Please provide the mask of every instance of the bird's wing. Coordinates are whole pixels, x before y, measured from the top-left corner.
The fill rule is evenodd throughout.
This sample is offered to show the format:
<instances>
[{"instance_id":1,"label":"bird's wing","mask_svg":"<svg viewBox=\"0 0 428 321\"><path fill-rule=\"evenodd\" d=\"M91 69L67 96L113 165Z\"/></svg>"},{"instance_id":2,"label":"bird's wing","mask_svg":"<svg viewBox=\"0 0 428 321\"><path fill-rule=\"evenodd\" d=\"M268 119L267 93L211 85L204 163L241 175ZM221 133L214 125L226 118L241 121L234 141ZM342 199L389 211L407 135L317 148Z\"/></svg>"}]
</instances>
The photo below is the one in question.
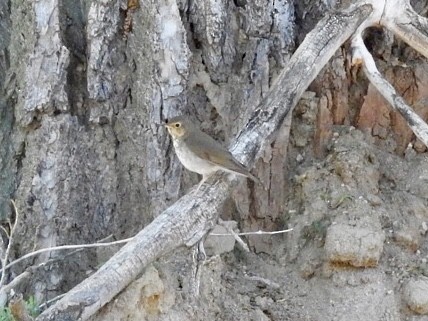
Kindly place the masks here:
<instances>
[{"instance_id":1,"label":"bird's wing","mask_svg":"<svg viewBox=\"0 0 428 321\"><path fill-rule=\"evenodd\" d=\"M230 152L218 142L216 141L210 136L204 133L200 133L200 134L192 136L191 141L188 142L188 148L199 157L205 160L207 160L218 166L225 167L230 170L252 178L254 178L245 167L239 162L238 162ZM199 148L195 146L204 146L204 148Z\"/></svg>"}]
</instances>

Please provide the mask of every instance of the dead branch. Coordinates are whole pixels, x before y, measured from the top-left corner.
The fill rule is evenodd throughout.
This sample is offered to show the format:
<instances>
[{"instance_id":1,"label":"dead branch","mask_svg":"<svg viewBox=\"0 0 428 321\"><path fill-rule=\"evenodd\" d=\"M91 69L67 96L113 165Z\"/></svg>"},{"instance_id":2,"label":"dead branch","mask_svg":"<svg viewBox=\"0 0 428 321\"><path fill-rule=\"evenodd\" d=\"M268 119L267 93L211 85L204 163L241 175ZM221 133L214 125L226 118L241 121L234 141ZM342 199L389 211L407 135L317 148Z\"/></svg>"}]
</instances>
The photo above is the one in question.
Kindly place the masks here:
<instances>
[{"instance_id":1,"label":"dead branch","mask_svg":"<svg viewBox=\"0 0 428 321\"><path fill-rule=\"evenodd\" d=\"M95 273L70 291L59 301L39 316L36 320L86 320L136 278L150 262L182 245L191 246L195 244L214 226L223 203L229 195L230 183L218 179L222 176L217 174L204 186L196 193L185 195L161 214L150 224L138 234ZM270 141L288 113L294 108L303 93L335 52L353 33L371 12L371 6L366 5L347 11L337 12L324 17L307 36L290 60L288 65L281 73L269 93L253 113L249 122L241 131L233 145L233 150L246 165L253 164Z\"/></svg>"}]
</instances>

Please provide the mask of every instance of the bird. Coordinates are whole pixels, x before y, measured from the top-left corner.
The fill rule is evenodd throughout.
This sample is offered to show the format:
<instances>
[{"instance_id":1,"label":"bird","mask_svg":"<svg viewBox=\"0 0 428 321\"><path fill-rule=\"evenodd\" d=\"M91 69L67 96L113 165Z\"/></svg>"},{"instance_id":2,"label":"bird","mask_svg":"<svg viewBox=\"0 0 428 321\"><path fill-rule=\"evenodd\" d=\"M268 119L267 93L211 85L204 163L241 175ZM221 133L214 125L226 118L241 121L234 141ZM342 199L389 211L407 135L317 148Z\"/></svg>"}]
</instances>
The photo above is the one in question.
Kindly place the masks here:
<instances>
[{"instance_id":1,"label":"bird","mask_svg":"<svg viewBox=\"0 0 428 321\"><path fill-rule=\"evenodd\" d=\"M202 175L202 179L196 190L197 192L201 185L213 174L219 170L247 177L260 184L260 180L249 172L246 167L237 160L230 152L230 151L213 138L204 132L189 119L185 116L178 116L173 118L165 120L165 126L172 139L173 144L177 157L185 168L190 171Z\"/></svg>"}]
</instances>

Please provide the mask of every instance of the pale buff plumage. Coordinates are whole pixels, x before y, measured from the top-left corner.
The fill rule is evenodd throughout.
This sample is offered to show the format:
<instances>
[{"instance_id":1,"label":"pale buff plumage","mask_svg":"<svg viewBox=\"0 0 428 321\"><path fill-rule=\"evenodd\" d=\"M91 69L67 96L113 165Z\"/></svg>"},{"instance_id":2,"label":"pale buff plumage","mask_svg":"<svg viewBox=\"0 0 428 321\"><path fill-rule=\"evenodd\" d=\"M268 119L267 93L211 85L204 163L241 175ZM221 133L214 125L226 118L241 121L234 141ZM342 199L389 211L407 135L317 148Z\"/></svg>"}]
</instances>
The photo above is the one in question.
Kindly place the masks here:
<instances>
[{"instance_id":1,"label":"pale buff plumage","mask_svg":"<svg viewBox=\"0 0 428 321\"><path fill-rule=\"evenodd\" d=\"M172 138L175 151L180 161L186 169L199 174L203 176L202 180L199 186L210 176L217 171L220 170L248 177L258 183L259 179L254 176L238 161L234 157L228 150L210 136L203 132L188 119L182 115L168 120L165 125Z\"/></svg>"}]
</instances>

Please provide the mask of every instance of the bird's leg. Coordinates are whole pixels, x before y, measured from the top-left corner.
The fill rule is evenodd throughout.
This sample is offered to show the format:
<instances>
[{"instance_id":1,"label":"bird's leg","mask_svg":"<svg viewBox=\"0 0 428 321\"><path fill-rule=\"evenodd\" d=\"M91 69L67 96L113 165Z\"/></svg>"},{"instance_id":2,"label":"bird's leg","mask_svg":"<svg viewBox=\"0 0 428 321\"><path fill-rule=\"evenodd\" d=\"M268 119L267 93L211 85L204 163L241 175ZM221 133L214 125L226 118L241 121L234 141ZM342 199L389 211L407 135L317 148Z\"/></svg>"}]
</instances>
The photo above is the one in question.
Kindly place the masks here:
<instances>
[{"instance_id":1,"label":"bird's leg","mask_svg":"<svg viewBox=\"0 0 428 321\"><path fill-rule=\"evenodd\" d=\"M197 257L198 261L202 261L202 262L206 260L207 256L205 251L204 244L205 238L203 238L203 239L199 241L197 247L198 245L198 253Z\"/></svg>"},{"instance_id":2,"label":"bird's leg","mask_svg":"<svg viewBox=\"0 0 428 321\"><path fill-rule=\"evenodd\" d=\"M211 175L203 175L202 179L198 185L195 191L196 194L198 192L200 188Z\"/></svg>"},{"instance_id":3,"label":"bird's leg","mask_svg":"<svg viewBox=\"0 0 428 321\"><path fill-rule=\"evenodd\" d=\"M205 235L197 244L193 246L192 253L193 264L192 265L192 275L190 289L191 287L191 293L195 298L199 296L200 283L202 268L206 260L207 256L205 252L204 245Z\"/></svg>"}]
</instances>

